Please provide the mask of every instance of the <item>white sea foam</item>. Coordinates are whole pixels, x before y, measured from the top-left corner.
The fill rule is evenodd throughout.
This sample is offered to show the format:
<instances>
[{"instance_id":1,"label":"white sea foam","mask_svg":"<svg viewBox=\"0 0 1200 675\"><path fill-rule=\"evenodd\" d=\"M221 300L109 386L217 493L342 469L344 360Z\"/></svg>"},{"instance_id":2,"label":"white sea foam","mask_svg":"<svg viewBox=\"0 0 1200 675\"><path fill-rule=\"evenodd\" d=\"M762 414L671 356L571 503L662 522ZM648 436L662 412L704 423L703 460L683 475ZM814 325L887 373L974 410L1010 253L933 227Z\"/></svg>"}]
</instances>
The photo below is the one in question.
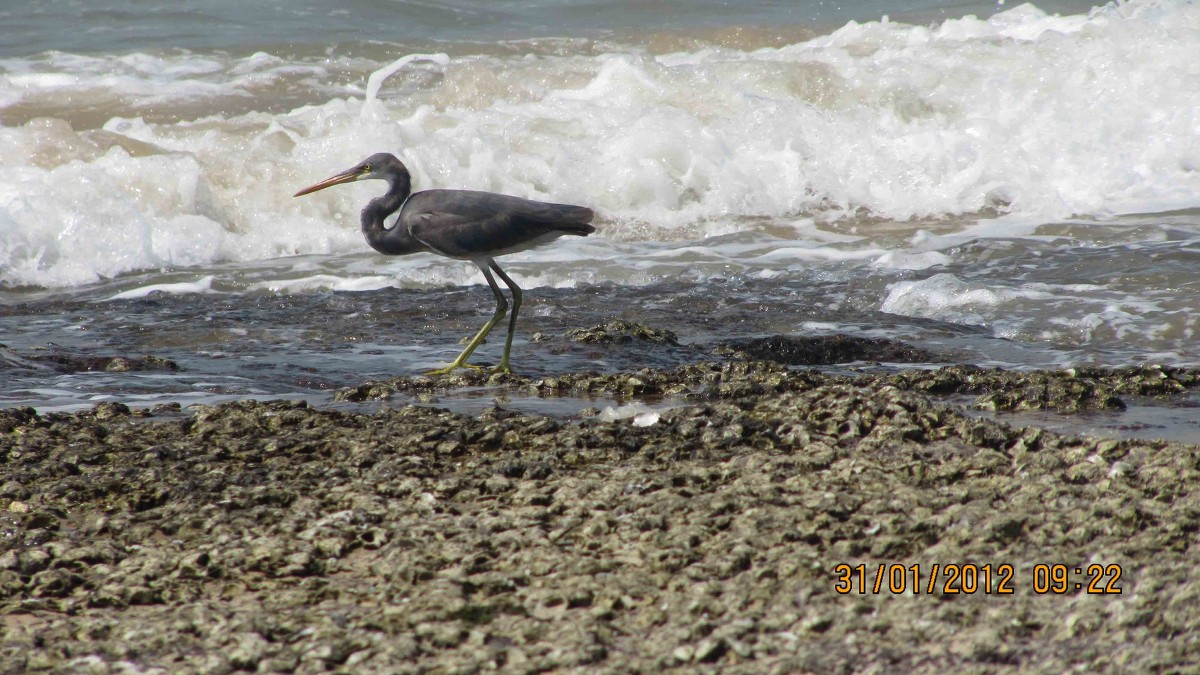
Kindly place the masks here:
<instances>
[{"instance_id":1,"label":"white sea foam","mask_svg":"<svg viewBox=\"0 0 1200 675\"><path fill-rule=\"evenodd\" d=\"M298 279L292 279L263 282L252 284L247 290L253 291L266 290L278 293L296 293L317 290L356 291L376 290L396 286L397 282L394 278L379 276L346 277L327 274L321 274Z\"/></svg>"},{"instance_id":2,"label":"white sea foam","mask_svg":"<svg viewBox=\"0 0 1200 675\"><path fill-rule=\"evenodd\" d=\"M293 191L382 149L396 152L411 168L418 187L461 187L593 205L600 213L600 236L619 242L683 239L757 228L794 232L795 242L776 251L715 249L714 257L764 271L803 264L862 261L893 269L920 269L948 262L949 248L967 238L1024 236L1044 222L1076 215L1096 217L1197 206L1200 193L1200 109L1193 101L1200 70L1200 7L1182 0L1134 1L1075 16L1050 16L1027 4L982 20L969 17L924 27L891 22L851 23L825 36L784 47L739 51L720 47L659 56L638 48L553 55L410 58L390 77L384 74L402 53L376 63L346 58L292 61L264 53L242 58L194 54L95 56L51 54L40 60L0 61L0 110L19 120L0 134L0 286L70 287L137 270L363 250L356 212L381 185L349 186L293 200ZM949 218L958 224L920 240L921 225L875 232L871 222ZM825 225L867 216L850 234ZM999 221L971 216L992 211L1009 214Z\"/></svg>"},{"instance_id":3,"label":"white sea foam","mask_svg":"<svg viewBox=\"0 0 1200 675\"><path fill-rule=\"evenodd\" d=\"M213 276L206 276L196 281L147 285L118 293L107 299L112 300L133 299L146 297L153 293L180 294L203 293L210 292L214 278Z\"/></svg>"},{"instance_id":4,"label":"white sea foam","mask_svg":"<svg viewBox=\"0 0 1200 675\"><path fill-rule=\"evenodd\" d=\"M948 273L937 273L924 279L890 284L880 307L881 311L893 314L939 320L955 324L984 327L999 337L1072 345L1125 343L1168 344L1193 328L1196 320L1192 311L1172 308L1143 294L1129 295L1115 288L1092 284L1051 284L1032 282L1014 282L1009 285L998 284L994 279L970 280Z\"/></svg>"},{"instance_id":5,"label":"white sea foam","mask_svg":"<svg viewBox=\"0 0 1200 675\"><path fill-rule=\"evenodd\" d=\"M987 325L1000 306L1020 300L1050 300L1056 297L1053 293L1025 284L1017 288L997 287L989 283L973 283L948 273L940 273L919 281L908 281L892 284L880 307L881 311L901 315L940 319L968 325Z\"/></svg>"}]
</instances>

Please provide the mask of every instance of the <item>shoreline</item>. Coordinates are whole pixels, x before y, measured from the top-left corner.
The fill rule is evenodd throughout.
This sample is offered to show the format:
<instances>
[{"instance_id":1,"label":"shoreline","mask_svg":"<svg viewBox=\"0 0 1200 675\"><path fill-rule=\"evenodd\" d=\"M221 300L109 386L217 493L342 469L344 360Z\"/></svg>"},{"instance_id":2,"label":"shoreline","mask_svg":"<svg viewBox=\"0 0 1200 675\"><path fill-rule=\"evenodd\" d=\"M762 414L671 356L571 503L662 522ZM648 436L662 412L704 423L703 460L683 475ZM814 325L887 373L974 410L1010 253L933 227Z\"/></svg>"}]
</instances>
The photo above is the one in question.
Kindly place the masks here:
<instances>
[{"instance_id":1,"label":"shoreline","mask_svg":"<svg viewBox=\"0 0 1200 675\"><path fill-rule=\"evenodd\" d=\"M1199 623L1200 576L1189 556L1200 528L1200 447L1170 442L1080 437L974 417L938 397L967 390L1001 409L1040 405L1062 411L1110 409L1126 395L1171 395L1196 385L1196 371L1169 368L1017 373L962 366L885 375L835 376L759 361L734 360L609 375L573 374L505 385L548 393L576 391L679 396L683 405L636 420L527 415L495 408L474 416L408 405L363 413L311 407L299 401L243 401L158 414L106 403L82 413L38 415L29 409L0 410L0 531L0 604L3 608L2 670L283 671L547 670L626 672L698 666L735 672L903 670L1162 670L1197 663L1200 648L1172 638ZM487 381L487 375L468 372L439 379L403 378L341 390L338 397L376 398L422 386L450 390ZM946 593L945 565L988 566L988 589ZM877 566L907 571L874 587ZM839 563L865 575L838 580ZM1048 572L1066 572L1058 593Z\"/></svg>"}]
</instances>

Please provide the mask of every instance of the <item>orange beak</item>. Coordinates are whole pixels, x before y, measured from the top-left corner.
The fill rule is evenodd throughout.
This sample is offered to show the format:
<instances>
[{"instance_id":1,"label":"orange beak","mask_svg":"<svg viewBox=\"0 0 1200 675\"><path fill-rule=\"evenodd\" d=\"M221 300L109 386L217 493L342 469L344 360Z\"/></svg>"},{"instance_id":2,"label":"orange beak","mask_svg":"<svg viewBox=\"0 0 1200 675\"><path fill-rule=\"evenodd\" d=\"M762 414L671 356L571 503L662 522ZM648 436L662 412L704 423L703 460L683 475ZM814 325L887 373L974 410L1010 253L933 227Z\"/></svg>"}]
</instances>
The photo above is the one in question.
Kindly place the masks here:
<instances>
[{"instance_id":1,"label":"orange beak","mask_svg":"<svg viewBox=\"0 0 1200 675\"><path fill-rule=\"evenodd\" d=\"M362 178L363 174L359 168L356 167L337 174L317 183L303 189L294 194L294 197L302 196L333 186L356 181Z\"/></svg>"}]
</instances>

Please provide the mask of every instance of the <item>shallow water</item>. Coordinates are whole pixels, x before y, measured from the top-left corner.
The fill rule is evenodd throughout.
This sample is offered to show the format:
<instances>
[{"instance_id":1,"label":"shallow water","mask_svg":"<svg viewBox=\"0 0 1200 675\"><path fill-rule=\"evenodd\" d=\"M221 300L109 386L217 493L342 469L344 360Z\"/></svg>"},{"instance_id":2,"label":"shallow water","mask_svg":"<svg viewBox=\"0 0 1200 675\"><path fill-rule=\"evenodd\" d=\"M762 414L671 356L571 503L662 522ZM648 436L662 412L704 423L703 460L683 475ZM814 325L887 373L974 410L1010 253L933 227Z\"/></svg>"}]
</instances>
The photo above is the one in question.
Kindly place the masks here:
<instances>
[{"instance_id":1,"label":"shallow water","mask_svg":"<svg viewBox=\"0 0 1200 675\"><path fill-rule=\"evenodd\" d=\"M1032 426L1051 429L1061 433L1102 438L1116 438L1159 439L1200 445L1200 415L1196 414L1200 403L1194 392L1182 400L1173 400L1166 406L1163 401L1132 398L1125 401L1126 410L1065 414L1047 411L989 414L973 410L968 407L961 408L971 414L992 418L1017 427Z\"/></svg>"},{"instance_id":2,"label":"shallow water","mask_svg":"<svg viewBox=\"0 0 1200 675\"><path fill-rule=\"evenodd\" d=\"M706 357L722 341L759 335L847 333L907 340L953 361L1017 368L1140 364L1200 365L1196 336L1200 245L1200 111L1191 99L1200 85L1200 8L1183 1L1009 5L945 3L748 3L732 14L723 3L658 4L650 19L643 3L428 3L365 1L334 11L299 2L218 13L212 4L109 2L51 3L0 18L25 22L0 38L0 342L0 404L71 410L114 398L134 405L282 396L329 404L331 389L424 370L449 360L491 312L491 296L474 266L424 255L390 259L370 253L359 234L357 212L379 185L348 186L293 200L291 193L380 149L396 153L413 171L417 187L463 187L590 205L598 210L598 234L502 259L503 267L527 290L513 361L526 374L663 367ZM565 331L619 317L676 332L681 348L595 348L566 341ZM74 358L152 355L177 362L179 371L61 372L40 358L55 354ZM508 402L543 409L616 402ZM494 363L502 342L498 332L477 357Z\"/></svg>"}]
</instances>

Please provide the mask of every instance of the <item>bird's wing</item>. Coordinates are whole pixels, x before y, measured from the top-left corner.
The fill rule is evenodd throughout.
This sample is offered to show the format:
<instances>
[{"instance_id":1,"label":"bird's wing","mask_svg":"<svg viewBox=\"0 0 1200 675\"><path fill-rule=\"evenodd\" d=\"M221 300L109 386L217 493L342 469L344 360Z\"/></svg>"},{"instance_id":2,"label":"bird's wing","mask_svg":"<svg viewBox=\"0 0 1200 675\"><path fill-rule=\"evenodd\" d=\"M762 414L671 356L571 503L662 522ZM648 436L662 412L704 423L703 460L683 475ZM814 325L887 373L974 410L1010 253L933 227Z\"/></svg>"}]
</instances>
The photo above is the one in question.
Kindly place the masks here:
<instances>
[{"instance_id":1,"label":"bird's wing","mask_svg":"<svg viewBox=\"0 0 1200 675\"><path fill-rule=\"evenodd\" d=\"M592 211L583 207L539 202L493 193L451 190L432 190L414 194L401 212L401 222L413 237L437 253L453 258L470 259L495 256L527 249L566 234L587 235L595 229L586 223L592 219Z\"/></svg>"}]
</instances>

